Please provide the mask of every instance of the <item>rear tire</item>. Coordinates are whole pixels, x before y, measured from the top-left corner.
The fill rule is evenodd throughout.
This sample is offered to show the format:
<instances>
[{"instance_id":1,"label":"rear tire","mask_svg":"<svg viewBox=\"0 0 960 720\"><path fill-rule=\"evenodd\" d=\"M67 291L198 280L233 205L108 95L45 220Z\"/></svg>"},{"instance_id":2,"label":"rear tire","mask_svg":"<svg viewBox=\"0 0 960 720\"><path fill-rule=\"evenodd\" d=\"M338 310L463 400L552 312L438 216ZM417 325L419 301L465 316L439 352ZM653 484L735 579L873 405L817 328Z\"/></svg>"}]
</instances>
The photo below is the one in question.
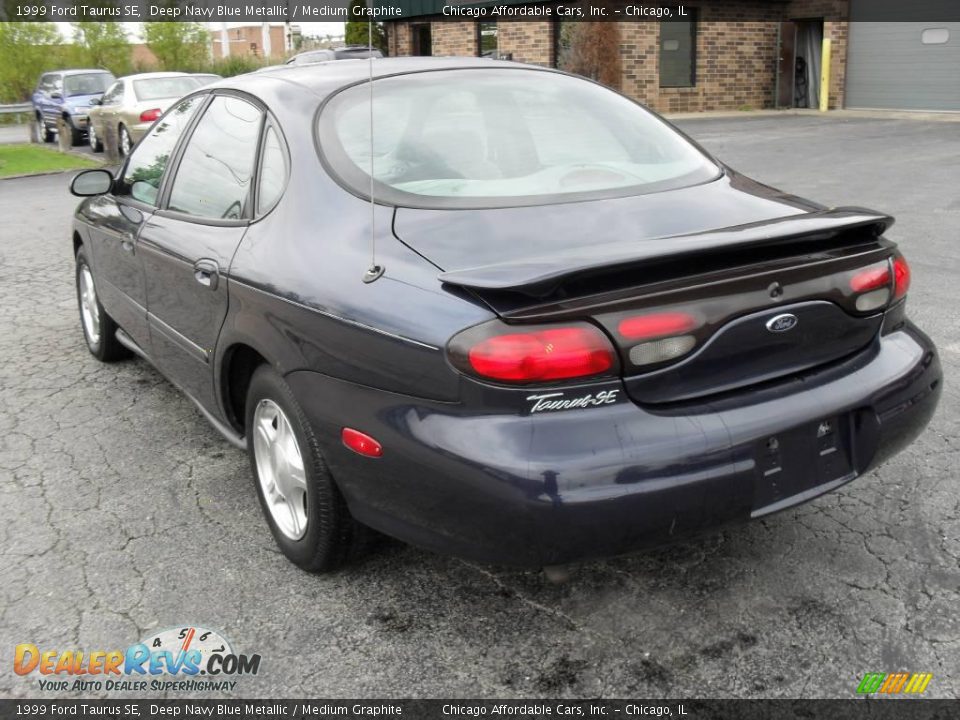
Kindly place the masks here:
<instances>
[{"instance_id":1,"label":"rear tire","mask_svg":"<svg viewBox=\"0 0 960 720\"><path fill-rule=\"evenodd\" d=\"M88 350L94 357L103 362L112 362L129 357L130 353L116 338L117 325L100 304L96 291L92 271L90 267L85 248L81 245L76 256L76 285L81 325Z\"/></svg>"},{"instance_id":2,"label":"rear tire","mask_svg":"<svg viewBox=\"0 0 960 720\"><path fill-rule=\"evenodd\" d=\"M353 518L323 459L314 431L286 383L271 366L264 364L255 371L251 379L246 401L247 446L254 482L263 512L277 545L290 561L308 572L321 572L333 570L342 565L360 544L363 528Z\"/></svg>"},{"instance_id":3,"label":"rear tire","mask_svg":"<svg viewBox=\"0 0 960 720\"><path fill-rule=\"evenodd\" d=\"M118 146L120 157L126 157L132 149L133 143L128 131L123 125L120 125L118 129Z\"/></svg>"}]
</instances>

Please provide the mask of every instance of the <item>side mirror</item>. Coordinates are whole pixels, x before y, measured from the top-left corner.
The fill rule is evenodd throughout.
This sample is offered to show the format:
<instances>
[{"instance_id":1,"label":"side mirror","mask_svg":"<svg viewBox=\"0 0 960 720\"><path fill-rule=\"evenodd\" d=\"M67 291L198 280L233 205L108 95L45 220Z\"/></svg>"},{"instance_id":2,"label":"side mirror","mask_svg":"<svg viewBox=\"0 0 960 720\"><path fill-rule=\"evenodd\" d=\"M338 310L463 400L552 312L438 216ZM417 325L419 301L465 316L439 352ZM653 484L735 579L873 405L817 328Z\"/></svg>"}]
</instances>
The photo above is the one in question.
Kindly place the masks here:
<instances>
[{"instance_id":1,"label":"side mirror","mask_svg":"<svg viewBox=\"0 0 960 720\"><path fill-rule=\"evenodd\" d=\"M101 105L102 103L102 99L100 98L91 98L89 101L89 105L92 106Z\"/></svg>"},{"instance_id":2,"label":"side mirror","mask_svg":"<svg viewBox=\"0 0 960 720\"><path fill-rule=\"evenodd\" d=\"M55 91L50 94L51 99L63 99L63 96L61 92Z\"/></svg>"},{"instance_id":3,"label":"side mirror","mask_svg":"<svg viewBox=\"0 0 960 720\"><path fill-rule=\"evenodd\" d=\"M99 196L107 193L111 190L113 182L113 177L111 173L104 169L92 169L83 171L77 174L71 182L70 191L75 196L82 197Z\"/></svg>"}]
</instances>

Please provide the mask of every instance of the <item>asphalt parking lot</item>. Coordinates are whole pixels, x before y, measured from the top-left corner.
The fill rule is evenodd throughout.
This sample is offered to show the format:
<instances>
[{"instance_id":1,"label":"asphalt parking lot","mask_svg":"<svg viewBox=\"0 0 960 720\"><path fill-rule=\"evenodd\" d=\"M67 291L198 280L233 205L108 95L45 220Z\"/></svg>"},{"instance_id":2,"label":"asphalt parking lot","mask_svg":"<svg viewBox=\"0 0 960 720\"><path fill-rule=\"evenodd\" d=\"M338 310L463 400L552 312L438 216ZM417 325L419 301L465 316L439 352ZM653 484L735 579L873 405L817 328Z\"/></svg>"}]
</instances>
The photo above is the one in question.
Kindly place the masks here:
<instances>
[{"instance_id":1,"label":"asphalt parking lot","mask_svg":"<svg viewBox=\"0 0 960 720\"><path fill-rule=\"evenodd\" d=\"M241 652L262 654L261 673L241 680L234 695L249 697L733 697L851 697L864 672L933 672L926 696L955 698L960 692L960 396L960 312L960 124L922 121L791 116L682 122L681 127L729 164L766 183L833 205L864 205L898 216L889 236L900 243L914 270L908 312L938 343L947 379L940 408L929 429L908 451L835 493L767 519L645 554L586 565L565 585L549 585L540 575L467 563L386 541L359 563L329 577L305 575L280 556L261 517L245 455L223 442L187 400L141 360L101 366L85 350L75 306L69 220L76 200L67 193L68 174L0 182L0 534L0 697L38 696L37 680L11 673L14 644L31 641L47 649L120 649L162 628L191 624L221 630Z\"/></svg>"}]
</instances>

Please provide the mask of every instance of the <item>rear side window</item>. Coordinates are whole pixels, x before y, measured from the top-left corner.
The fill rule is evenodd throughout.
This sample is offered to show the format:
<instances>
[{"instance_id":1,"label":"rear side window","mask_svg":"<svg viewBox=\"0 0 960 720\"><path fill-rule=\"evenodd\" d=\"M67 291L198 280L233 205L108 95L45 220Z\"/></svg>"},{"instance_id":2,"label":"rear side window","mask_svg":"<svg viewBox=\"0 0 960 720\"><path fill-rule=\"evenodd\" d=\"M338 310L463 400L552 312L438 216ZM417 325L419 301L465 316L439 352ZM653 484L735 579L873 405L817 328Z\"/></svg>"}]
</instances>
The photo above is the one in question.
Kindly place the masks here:
<instances>
[{"instance_id":1,"label":"rear side window","mask_svg":"<svg viewBox=\"0 0 960 720\"><path fill-rule=\"evenodd\" d=\"M636 103L594 83L561 74L530 70L489 70L485 68L416 73L384 78L373 82L373 143L370 138L370 88L366 83L350 87L331 98L319 116L319 147L335 174L358 194L368 194L372 170L377 197L389 203L414 207L459 208L533 205L635 195L687 186L717 178L720 169L684 137Z\"/></svg>"},{"instance_id":2,"label":"rear side window","mask_svg":"<svg viewBox=\"0 0 960 720\"><path fill-rule=\"evenodd\" d=\"M126 166L117 191L118 195L129 195L135 199L155 206L161 180L173 149L197 108L204 100L205 96L195 96L177 104L160 119L134 149Z\"/></svg>"},{"instance_id":3,"label":"rear side window","mask_svg":"<svg viewBox=\"0 0 960 720\"><path fill-rule=\"evenodd\" d=\"M265 135L260 172L257 214L261 214L270 209L280 196L282 192L286 176L286 156L279 137L272 126L267 128Z\"/></svg>"},{"instance_id":4,"label":"rear side window","mask_svg":"<svg viewBox=\"0 0 960 720\"><path fill-rule=\"evenodd\" d=\"M263 112L250 103L232 96L219 96L214 98L190 137L175 176L169 201L169 209L195 216L216 219L241 219L250 199L251 185Z\"/></svg>"},{"instance_id":5,"label":"rear side window","mask_svg":"<svg viewBox=\"0 0 960 720\"><path fill-rule=\"evenodd\" d=\"M123 81L118 81L111 86L104 94L101 100L101 104L104 105L117 104L122 100L123 94Z\"/></svg>"},{"instance_id":6,"label":"rear side window","mask_svg":"<svg viewBox=\"0 0 960 720\"><path fill-rule=\"evenodd\" d=\"M195 76L183 76L179 77L168 77L137 80L133 81L134 93L139 101L148 101L157 99L176 98L180 97L199 87L201 83Z\"/></svg>"}]
</instances>

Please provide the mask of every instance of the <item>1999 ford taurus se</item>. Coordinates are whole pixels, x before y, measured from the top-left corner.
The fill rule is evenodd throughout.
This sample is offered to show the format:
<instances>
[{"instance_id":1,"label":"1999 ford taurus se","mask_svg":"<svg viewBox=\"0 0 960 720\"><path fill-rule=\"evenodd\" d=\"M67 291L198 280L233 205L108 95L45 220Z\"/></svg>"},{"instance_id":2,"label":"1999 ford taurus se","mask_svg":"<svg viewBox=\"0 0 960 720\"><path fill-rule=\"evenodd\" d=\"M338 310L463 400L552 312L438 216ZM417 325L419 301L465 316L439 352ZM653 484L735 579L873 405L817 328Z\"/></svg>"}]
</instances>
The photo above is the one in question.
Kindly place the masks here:
<instances>
[{"instance_id":1,"label":"1999 ford taurus se","mask_svg":"<svg viewBox=\"0 0 960 720\"><path fill-rule=\"evenodd\" d=\"M733 520L764 516L840 487L912 441L930 419L941 393L941 370L934 344L904 316L911 271L894 243L883 237L893 218L860 208L831 209L757 184L718 162L657 116L609 89L556 71L487 59L425 59L347 61L247 75L198 90L175 104L138 144L115 176L102 169L80 173L71 186L81 201L73 227L79 307L87 346L103 362L139 353L182 389L226 437L247 450L265 518L287 558L307 570L328 570L343 562L365 526L423 547L492 562L539 568L621 553Z\"/></svg>"}]
</instances>

